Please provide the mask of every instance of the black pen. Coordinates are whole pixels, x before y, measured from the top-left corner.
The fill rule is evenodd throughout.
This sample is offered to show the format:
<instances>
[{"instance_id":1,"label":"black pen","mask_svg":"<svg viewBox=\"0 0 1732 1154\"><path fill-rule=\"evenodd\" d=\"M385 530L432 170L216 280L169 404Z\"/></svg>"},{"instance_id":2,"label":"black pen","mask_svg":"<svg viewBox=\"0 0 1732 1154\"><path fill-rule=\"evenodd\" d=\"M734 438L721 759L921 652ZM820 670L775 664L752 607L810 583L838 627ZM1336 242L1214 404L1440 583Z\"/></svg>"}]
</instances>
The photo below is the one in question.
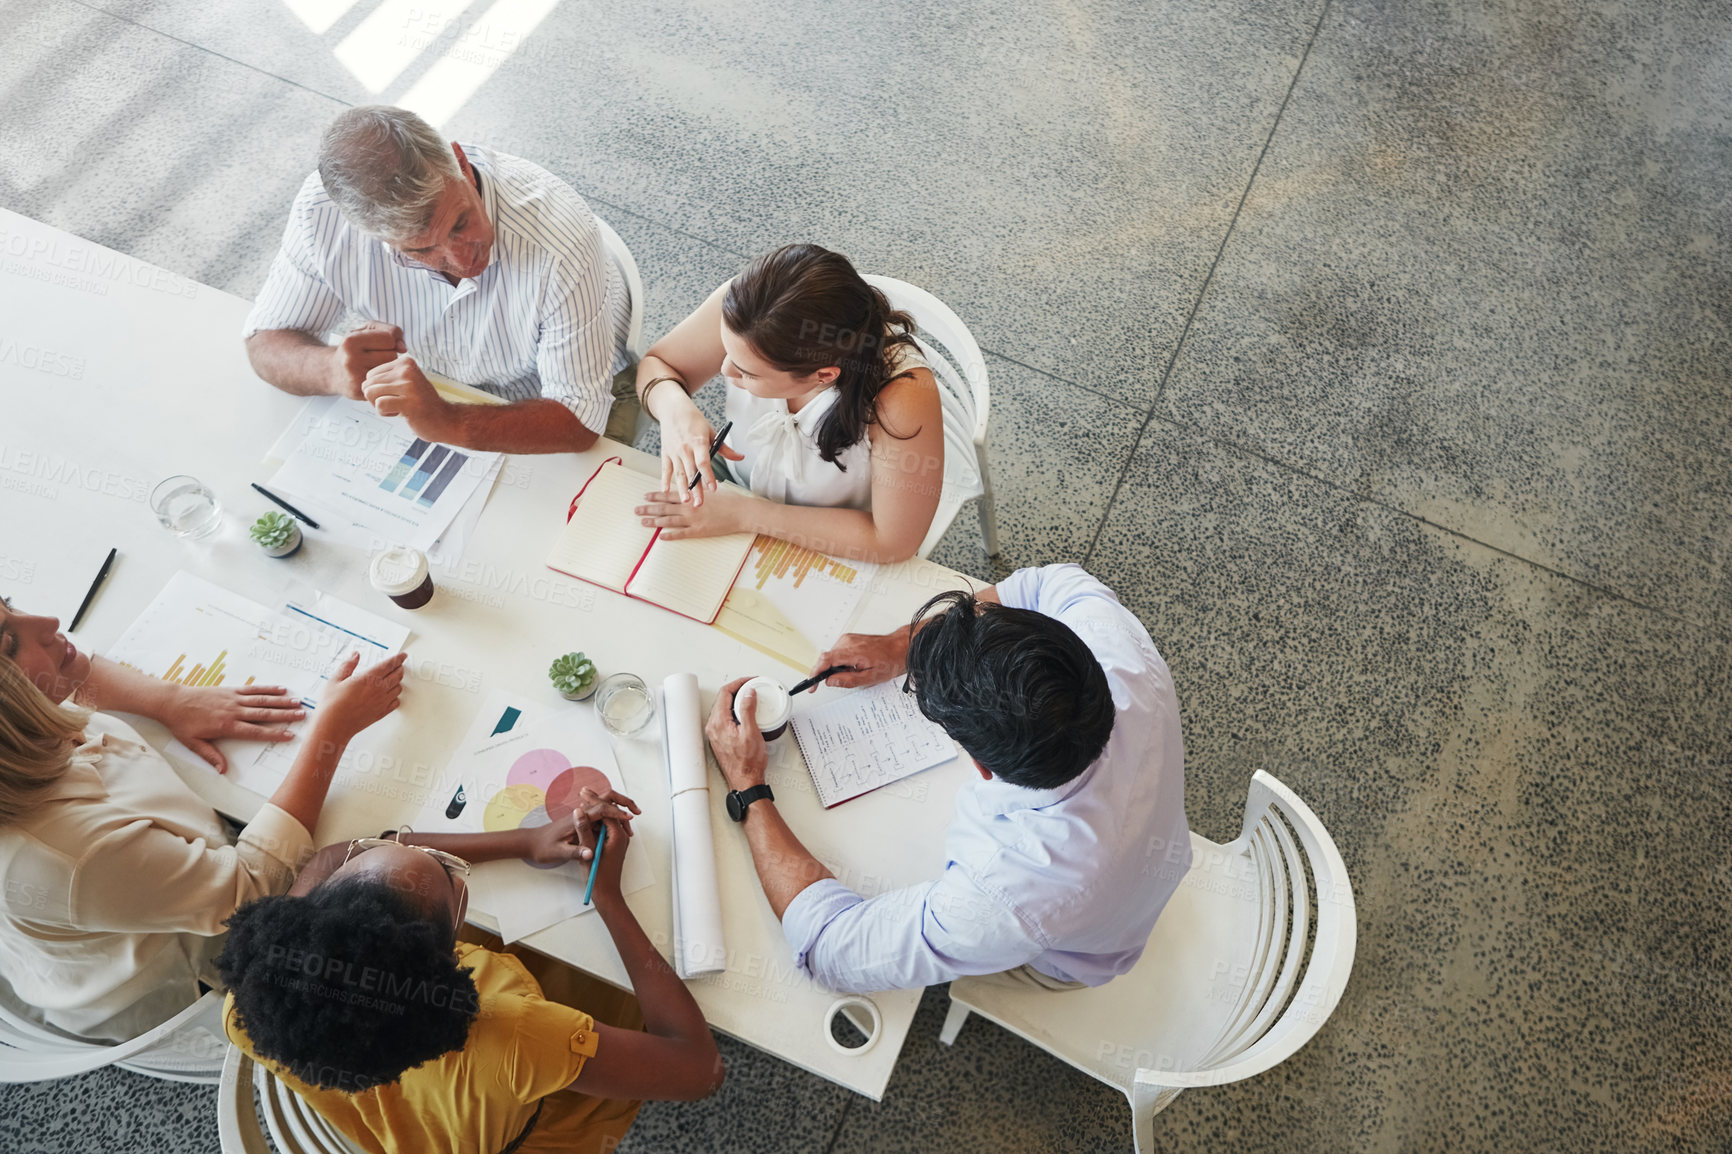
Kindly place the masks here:
<instances>
[{"instance_id":1,"label":"black pen","mask_svg":"<svg viewBox=\"0 0 1732 1154\"><path fill-rule=\"evenodd\" d=\"M117 555L117 549L112 547L68 627L68 632L76 631L81 620L97 592L105 580Z\"/></svg>"},{"instance_id":2,"label":"black pen","mask_svg":"<svg viewBox=\"0 0 1732 1154\"><path fill-rule=\"evenodd\" d=\"M795 684L789 691L789 696L792 697L813 687L830 676L839 672L854 671L856 667L845 665L836 665L825 669Z\"/></svg>"},{"instance_id":3,"label":"black pen","mask_svg":"<svg viewBox=\"0 0 1732 1154\"><path fill-rule=\"evenodd\" d=\"M252 483L251 487L287 512L313 529L320 529L318 523L284 500L257 483Z\"/></svg>"},{"instance_id":4,"label":"black pen","mask_svg":"<svg viewBox=\"0 0 1732 1154\"><path fill-rule=\"evenodd\" d=\"M726 437L731 430L733 422L728 420L716 436L710 447L709 456L713 458L719 451ZM703 476L700 470L693 478L689 486L688 491L697 487Z\"/></svg>"}]
</instances>

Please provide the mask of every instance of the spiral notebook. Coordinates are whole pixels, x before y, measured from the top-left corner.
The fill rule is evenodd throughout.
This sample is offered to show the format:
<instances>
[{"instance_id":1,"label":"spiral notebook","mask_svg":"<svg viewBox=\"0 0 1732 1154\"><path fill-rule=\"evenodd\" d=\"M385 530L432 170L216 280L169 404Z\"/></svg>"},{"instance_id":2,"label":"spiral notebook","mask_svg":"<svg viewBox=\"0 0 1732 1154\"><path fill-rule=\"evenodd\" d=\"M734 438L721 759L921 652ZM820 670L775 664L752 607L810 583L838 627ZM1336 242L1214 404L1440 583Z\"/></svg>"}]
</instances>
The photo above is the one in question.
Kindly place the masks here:
<instances>
[{"instance_id":1,"label":"spiral notebook","mask_svg":"<svg viewBox=\"0 0 1732 1154\"><path fill-rule=\"evenodd\" d=\"M847 694L794 718L791 727L825 809L951 760L957 752L954 744L942 728L920 713L913 694L902 692L900 679Z\"/></svg>"},{"instance_id":2,"label":"spiral notebook","mask_svg":"<svg viewBox=\"0 0 1732 1154\"><path fill-rule=\"evenodd\" d=\"M602 463L573 500L566 524L547 560L549 568L656 605L707 624L713 623L757 539L750 533L680 540L665 540L660 529L645 528L634 510L657 485L657 479L628 468L616 457Z\"/></svg>"}]
</instances>

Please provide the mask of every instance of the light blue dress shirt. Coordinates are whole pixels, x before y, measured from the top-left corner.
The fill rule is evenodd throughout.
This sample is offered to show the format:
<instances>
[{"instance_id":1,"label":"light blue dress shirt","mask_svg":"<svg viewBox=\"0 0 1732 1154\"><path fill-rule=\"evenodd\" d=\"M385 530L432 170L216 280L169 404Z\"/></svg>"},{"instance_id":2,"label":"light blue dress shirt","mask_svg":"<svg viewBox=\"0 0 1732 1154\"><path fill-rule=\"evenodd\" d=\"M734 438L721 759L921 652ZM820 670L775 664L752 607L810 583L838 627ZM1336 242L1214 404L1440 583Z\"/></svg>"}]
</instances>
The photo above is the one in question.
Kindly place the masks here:
<instances>
[{"instance_id":1,"label":"light blue dress shirt","mask_svg":"<svg viewBox=\"0 0 1732 1154\"><path fill-rule=\"evenodd\" d=\"M568 185L532 162L472 145L461 146L481 179L482 199L496 234L490 263L480 276L450 284L442 275L408 263L382 241L351 226L328 195L316 170L304 183L292 207L279 252L244 326L243 337L261 330L294 329L325 337L344 322L376 321L401 327L408 350L426 370L513 401L546 397L560 401L589 430L603 432L612 402L611 377L622 365L630 302L621 274L605 252L593 212Z\"/></svg>"},{"instance_id":2,"label":"light blue dress shirt","mask_svg":"<svg viewBox=\"0 0 1732 1154\"><path fill-rule=\"evenodd\" d=\"M1078 634L1105 670L1116 710L1114 728L1103 754L1076 779L1050 791L1023 788L997 780L972 782L961 790L946 841L947 867L932 881L865 900L835 879L821 880L799 893L783 914L783 929L799 967L823 985L846 993L916 987L1028 965L1053 977L1097 986L1133 967L1158 916L1188 870L1192 856L1183 803L1183 755L1178 706L1169 671L1146 631L1110 590L1076 565L1019 570L997 586L1002 603L1055 616Z\"/></svg>"}]
</instances>

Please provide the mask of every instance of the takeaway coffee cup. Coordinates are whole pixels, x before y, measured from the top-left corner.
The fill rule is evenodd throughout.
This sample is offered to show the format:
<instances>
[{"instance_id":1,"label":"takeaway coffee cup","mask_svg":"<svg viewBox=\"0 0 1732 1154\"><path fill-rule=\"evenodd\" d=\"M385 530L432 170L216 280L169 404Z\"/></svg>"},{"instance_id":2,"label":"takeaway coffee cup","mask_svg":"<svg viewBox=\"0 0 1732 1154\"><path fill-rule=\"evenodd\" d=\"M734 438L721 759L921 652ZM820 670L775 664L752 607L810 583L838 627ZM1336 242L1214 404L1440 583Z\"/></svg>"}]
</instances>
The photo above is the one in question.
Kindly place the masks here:
<instances>
[{"instance_id":1,"label":"takeaway coffee cup","mask_svg":"<svg viewBox=\"0 0 1732 1154\"><path fill-rule=\"evenodd\" d=\"M418 550L405 546L394 546L375 555L370 563L369 575L372 586L401 607L413 610L424 606L433 597L434 587L426 556Z\"/></svg>"},{"instance_id":2,"label":"takeaway coffee cup","mask_svg":"<svg viewBox=\"0 0 1732 1154\"><path fill-rule=\"evenodd\" d=\"M755 691L756 697L755 719L766 742L773 742L785 733L791 718L791 700L786 688L772 678L761 676L753 678L740 688L733 701L733 715L737 723L742 723L739 695L749 690Z\"/></svg>"}]
</instances>

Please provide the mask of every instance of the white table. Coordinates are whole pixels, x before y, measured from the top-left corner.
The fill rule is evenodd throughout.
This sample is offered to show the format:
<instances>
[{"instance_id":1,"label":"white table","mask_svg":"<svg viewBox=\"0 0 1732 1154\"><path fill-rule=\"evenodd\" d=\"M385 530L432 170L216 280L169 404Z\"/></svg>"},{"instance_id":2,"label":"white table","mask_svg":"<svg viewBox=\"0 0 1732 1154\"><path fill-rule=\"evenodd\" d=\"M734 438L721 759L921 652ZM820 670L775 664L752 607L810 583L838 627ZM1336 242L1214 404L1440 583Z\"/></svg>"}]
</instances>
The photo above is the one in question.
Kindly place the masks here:
<instances>
[{"instance_id":1,"label":"white table","mask_svg":"<svg viewBox=\"0 0 1732 1154\"><path fill-rule=\"evenodd\" d=\"M315 835L321 845L410 821L429 792L450 791L447 763L488 690L519 692L550 709L573 709L549 687L544 673L554 655L581 648L606 672L630 670L654 685L671 672L694 671L708 698L730 677L762 672L785 678L792 671L707 626L551 572L543 563L573 493L605 455L620 454L647 472L654 462L629 448L605 442L589 453L509 458L460 565L434 574L440 592L419 612L401 610L367 586L364 555L307 530L307 545L290 560L269 559L245 537L245 525L271 506L246 486L267 476L261 458L301 404L253 377L238 336L248 303L0 209L0 588L23 609L70 615L110 545L121 555L75 639L96 654L113 643L177 570L185 569L266 604L311 585L412 626L409 679L401 710L356 740L352 767L339 773ZM834 996L800 975L755 877L745 839L724 814L719 777L710 794L728 951L727 972L688 983L712 1026L874 1099L880 1099L914 1015L920 991L875 993L885 1032L865 1054L838 1054L822 1035ZM933 877L942 866L942 833L968 769L958 760L828 812L822 809L790 740L770 770L780 809L797 834L845 883L868 895ZM650 856L658 882L628 900L654 942L672 955L668 806L656 724L643 740L619 742L615 750L630 792L644 807L632 852ZM916 560L884 570L856 617L856 629L885 630L901 625L925 598L967 579ZM223 529L200 542L178 540L156 522L146 500L155 481L188 472L212 487L224 504ZM584 914L527 939L531 946L605 979L625 985L625 972L599 918ZM182 773L216 808L246 819L264 800L204 768Z\"/></svg>"}]
</instances>

